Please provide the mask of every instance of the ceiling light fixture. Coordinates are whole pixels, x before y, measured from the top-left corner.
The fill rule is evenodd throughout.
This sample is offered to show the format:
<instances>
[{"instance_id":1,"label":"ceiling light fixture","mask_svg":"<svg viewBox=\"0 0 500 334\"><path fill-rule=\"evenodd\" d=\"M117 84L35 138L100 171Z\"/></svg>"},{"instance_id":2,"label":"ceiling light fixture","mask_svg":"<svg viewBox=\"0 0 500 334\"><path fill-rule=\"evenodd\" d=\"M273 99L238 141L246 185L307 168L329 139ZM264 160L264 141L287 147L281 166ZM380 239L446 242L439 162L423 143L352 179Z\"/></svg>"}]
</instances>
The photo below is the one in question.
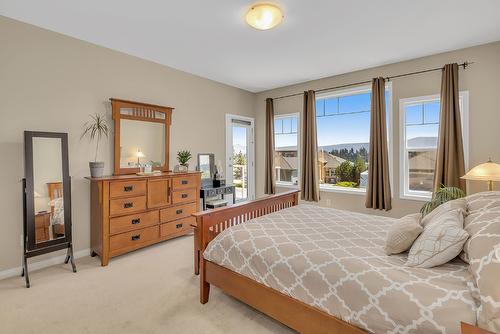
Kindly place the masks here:
<instances>
[{"instance_id":1,"label":"ceiling light fixture","mask_svg":"<svg viewBox=\"0 0 500 334\"><path fill-rule=\"evenodd\" d=\"M250 8L246 15L246 22L251 26L259 30L267 30L272 28L276 26L281 23L284 17L280 8L274 5L270 4L256 4Z\"/></svg>"}]
</instances>

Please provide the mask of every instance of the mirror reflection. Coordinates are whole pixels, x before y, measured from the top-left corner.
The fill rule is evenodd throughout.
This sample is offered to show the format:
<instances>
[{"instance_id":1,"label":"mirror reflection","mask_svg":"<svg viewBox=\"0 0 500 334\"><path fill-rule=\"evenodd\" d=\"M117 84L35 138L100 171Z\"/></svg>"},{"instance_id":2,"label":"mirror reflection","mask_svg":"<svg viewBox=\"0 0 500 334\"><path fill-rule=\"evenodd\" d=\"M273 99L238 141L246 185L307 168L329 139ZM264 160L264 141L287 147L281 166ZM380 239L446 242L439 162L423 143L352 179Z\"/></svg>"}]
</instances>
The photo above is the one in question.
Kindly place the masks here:
<instances>
[{"instance_id":1,"label":"mirror reflection","mask_svg":"<svg viewBox=\"0 0 500 334\"><path fill-rule=\"evenodd\" d=\"M211 168L211 162L210 155L206 154L200 154L198 160L199 158L199 169L202 173L201 174L201 178L204 179L211 179L212 175L210 174L212 173Z\"/></svg>"},{"instance_id":2,"label":"mirror reflection","mask_svg":"<svg viewBox=\"0 0 500 334\"><path fill-rule=\"evenodd\" d=\"M159 167L165 165L165 127L163 123L141 121L125 119L120 119L120 168L135 168L148 163L154 167Z\"/></svg>"},{"instance_id":3,"label":"mirror reflection","mask_svg":"<svg viewBox=\"0 0 500 334\"><path fill-rule=\"evenodd\" d=\"M62 165L62 144L60 138L55 138L33 137L33 173L35 220L35 241L38 243L63 237L65 233L64 224L63 180Z\"/></svg>"}]
</instances>

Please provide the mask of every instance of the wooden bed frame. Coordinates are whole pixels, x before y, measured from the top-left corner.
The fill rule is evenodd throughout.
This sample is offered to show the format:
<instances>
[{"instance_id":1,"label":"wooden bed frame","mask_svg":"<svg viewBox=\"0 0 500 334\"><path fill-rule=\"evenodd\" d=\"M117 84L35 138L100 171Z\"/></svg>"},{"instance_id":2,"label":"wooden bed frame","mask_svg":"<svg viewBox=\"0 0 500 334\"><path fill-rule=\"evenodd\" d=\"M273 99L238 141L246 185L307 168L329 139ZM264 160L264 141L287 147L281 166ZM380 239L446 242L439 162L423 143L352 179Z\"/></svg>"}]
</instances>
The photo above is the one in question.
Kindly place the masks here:
<instances>
[{"instance_id":1,"label":"wooden bed frame","mask_svg":"<svg viewBox=\"0 0 500 334\"><path fill-rule=\"evenodd\" d=\"M298 205L298 189L231 206L192 214L196 217L195 234L195 273L200 272L200 301L203 305L208 302L211 283L226 293L299 332L305 334L367 334L367 332L327 313L302 302L226 268L204 259L202 255L209 242L224 230L232 226L240 224L260 216ZM461 334L468 334L493 334L470 324L461 323Z\"/></svg>"},{"instance_id":2,"label":"wooden bed frame","mask_svg":"<svg viewBox=\"0 0 500 334\"><path fill-rule=\"evenodd\" d=\"M212 284L232 296L297 331L305 334L309 333L320 334L326 333L343 334L361 334L366 332L346 322L270 288L264 285L212 262L205 260L202 255L209 242L215 238L222 231L232 226L240 224L257 217L297 205L299 190L295 190L232 206L193 214L196 218L195 239L195 273L197 269L197 262L200 262L200 301L203 305L208 302L209 298L210 285Z\"/></svg>"}]
</instances>

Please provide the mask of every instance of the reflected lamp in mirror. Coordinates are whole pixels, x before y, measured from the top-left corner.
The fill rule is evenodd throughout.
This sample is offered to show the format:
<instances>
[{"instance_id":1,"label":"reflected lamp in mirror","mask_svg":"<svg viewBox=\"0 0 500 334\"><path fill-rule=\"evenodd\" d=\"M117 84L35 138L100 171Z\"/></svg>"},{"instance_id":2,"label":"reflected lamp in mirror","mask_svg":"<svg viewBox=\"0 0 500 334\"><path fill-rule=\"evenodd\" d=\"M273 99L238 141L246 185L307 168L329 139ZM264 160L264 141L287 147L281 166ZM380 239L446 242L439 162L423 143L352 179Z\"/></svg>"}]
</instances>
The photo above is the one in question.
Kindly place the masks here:
<instances>
[{"instance_id":1,"label":"reflected lamp in mirror","mask_svg":"<svg viewBox=\"0 0 500 334\"><path fill-rule=\"evenodd\" d=\"M478 165L473 168L463 176L461 178L466 180L487 181L488 183L488 190L491 191L493 190L493 181L500 181L500 165L493 162L490 158L489 161L485 163Z\"/></svg>"}]
</instances>

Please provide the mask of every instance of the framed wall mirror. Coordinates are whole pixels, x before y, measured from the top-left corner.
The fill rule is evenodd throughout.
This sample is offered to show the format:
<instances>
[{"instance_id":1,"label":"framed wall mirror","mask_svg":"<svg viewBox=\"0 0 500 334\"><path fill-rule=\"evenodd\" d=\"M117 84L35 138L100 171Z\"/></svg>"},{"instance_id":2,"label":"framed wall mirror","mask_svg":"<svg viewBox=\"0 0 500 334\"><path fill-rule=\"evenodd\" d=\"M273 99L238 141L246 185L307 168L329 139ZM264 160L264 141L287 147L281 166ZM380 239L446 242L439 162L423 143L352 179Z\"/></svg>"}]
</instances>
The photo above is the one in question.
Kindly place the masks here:
<instances>
[{"instance_id":1,"label":"framed wall mirror","mask_svg":"<svg viewBox=\"0 0 500 334\"><path fill-rule=\"evenodd\" d=\"M215 158L213 153L199 153L197 157L198 170L201 172L201 182L203 187L207 186L211 186L213 183L213 176L215 172L215 161L214 163Z\"/></svg>"},{"instance_id":2,"label":"framed wall mirror","mask_svg":"<svg viewBox=\"0 0 500 334\"><path fill-rule=\"evenodd\" d=\"M71 224L71 183L69 173L68 150L68 135L63 133L24 131L25 157L25 177L23 181L24 233L24 245L23 274L26 278L26 284L29 288L29 283L27 263L27 258L66 248L68 249L66 263L71 260L73 271L77 272L73 259Z\"/></svg>"},{"instance_id":3,"label":"framed wall mirror","mask_svg":"<svg viewBox=\"0 0 500 334\"><path fill-rule=\"evenodd\" d=\"M112 112L114 123L114 174L116 175L136 173L140 171L140 167L146 164L151 164L153 170L169 171L169 144L171 117L171 113L174 108L111 98L110 100L112 104Z\"/></svg>"}]
</instances>

